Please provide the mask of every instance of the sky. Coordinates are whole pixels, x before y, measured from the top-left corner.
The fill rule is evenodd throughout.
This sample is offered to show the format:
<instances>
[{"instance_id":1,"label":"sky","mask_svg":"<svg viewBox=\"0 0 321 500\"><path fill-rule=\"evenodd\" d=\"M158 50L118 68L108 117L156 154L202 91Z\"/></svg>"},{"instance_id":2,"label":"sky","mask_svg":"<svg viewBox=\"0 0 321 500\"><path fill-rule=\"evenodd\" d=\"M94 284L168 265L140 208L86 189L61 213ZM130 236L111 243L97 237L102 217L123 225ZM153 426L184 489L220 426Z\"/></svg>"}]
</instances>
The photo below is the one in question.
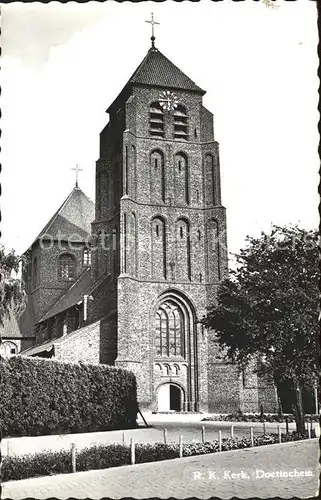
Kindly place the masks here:
<instances>
[{"instance_id":1,"label":"sky","mask_svg":"<svg viewBox=\"0 0 321 500\"><path fill-rule=\"evenodd\" d=\"M79 186L93 201L95 194L95 163L99 155L99 133L108 121L107 109L146 54L150 46L150 25L146 23L152 13L160 25L156 27L156 46L185 73L208 93L204 96L204 105L214 113L215 139L219 142L222 185L222 203L226 206L229 252L236 253L243 247L247 235L258 236L262 230L267 232L273 224L296 224L309 229L318 226L318 142L317 15L315 2L306 0L292 2L276 1L276 8L268 7L263 1L175 2L168 0L162 3L149 2L61 3L56 2L23 4L17 2L2 5L2 127L1 179L2 243L20 253L24 252L73 188L75 181L74 167L77 163L83 170L79 175Z\"/></svg>"}]
</instances>

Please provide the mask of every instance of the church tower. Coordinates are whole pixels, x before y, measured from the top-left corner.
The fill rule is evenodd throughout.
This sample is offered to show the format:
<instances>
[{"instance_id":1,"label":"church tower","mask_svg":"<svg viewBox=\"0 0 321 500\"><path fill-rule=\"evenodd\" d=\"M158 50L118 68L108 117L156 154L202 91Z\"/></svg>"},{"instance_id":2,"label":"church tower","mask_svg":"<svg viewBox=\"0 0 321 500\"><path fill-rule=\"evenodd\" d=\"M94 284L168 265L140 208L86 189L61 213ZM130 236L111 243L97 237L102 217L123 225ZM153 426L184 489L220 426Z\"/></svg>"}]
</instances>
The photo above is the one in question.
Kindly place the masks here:
<instances>
[{"instance_id":1,"label":"church tower","mask_svg":"<svg viewBox=\"0 0 321 500\"><path fill-rule=\"evenodd\" d=\"M152 36L152 45L144 59L108 110L111 119L100 135L100 155L96 171L96 216L93 227L97 245L93 257L93 271L96 277L110 272L114 281L114 292L117 305L117 349L115 365L133 371L137 379L140 408L162 411L173 410L206 411L213 396L209 379L213 358L208 333L200 323L209 305L215 300L218 284L227 272L227 257L225 209L221 202L219 152L218 144L214 138L213 115L203 106L202 99L205 92L158 50Z\"/></svg>"}]
</instances>

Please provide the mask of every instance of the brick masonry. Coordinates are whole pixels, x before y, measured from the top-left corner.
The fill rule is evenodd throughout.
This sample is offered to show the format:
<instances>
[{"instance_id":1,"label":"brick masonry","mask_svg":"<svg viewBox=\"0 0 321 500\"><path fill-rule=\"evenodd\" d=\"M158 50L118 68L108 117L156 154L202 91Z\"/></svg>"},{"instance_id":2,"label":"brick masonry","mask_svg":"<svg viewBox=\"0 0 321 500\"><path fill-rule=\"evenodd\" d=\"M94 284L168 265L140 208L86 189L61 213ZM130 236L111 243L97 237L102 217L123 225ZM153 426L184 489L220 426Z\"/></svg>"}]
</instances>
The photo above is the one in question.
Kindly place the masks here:
<instances>
[{"instance_id":1,"label":"brick masonry","mask_svg":"<svg viewBox=\"0 0 321 500\"><path fill-rule=\"evenodd\" d=\"M96 192L95 219L92 224L92 277L102 283L91 293L92 299L88 306L87 326L70 333L55 345L56 358L64 360L114 364L134 372L137 378L139 401L142 409L159 410L158 394L164 384L170 384L180 390L180 410L226 412L237 410L257 411L261 401L273 408L275 395L267 381L258 382L257 376L250 370L243 377L219 352L214 332L206 330L201 323L207 309L215 300L219 283L227 274L226 212L221 200L219 146L214 136L213 115L202 104L203 91L174 89L180 112L176 121L182 120L188 139L175 136L175 118L172 113L158 111L158 123L162 123L162 133L155 136L152 132L151 117L164 88L150 85L134 84L125 87L109 109L110 120L100 135L100 155L96 167ZM36 298L38 316L69 286L57 281L55 272L58 250L54 247L46 255L45 271L41 271L38 288L30 289ZM75 250L77 257L77 273L83 247L83 242ZM44 257L36 246L33 251L41 263Z\"/></svg>"}]
</instances>

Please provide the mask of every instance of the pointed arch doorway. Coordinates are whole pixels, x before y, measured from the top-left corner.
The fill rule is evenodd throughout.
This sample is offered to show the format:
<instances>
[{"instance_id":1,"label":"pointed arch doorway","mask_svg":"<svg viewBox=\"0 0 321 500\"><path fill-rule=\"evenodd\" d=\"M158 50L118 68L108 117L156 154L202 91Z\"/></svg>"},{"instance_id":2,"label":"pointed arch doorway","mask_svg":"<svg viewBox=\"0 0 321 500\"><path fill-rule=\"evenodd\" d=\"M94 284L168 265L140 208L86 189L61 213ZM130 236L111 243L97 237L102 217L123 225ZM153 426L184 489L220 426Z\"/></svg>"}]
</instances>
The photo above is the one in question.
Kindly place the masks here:
<instances>
[{"instance_id":1,"label":"pointed arch doorway","mask_svg":"<svg viewBox=\"0 0 321 500\"><path fill-rule=\"evenodd\" d=\"M157 392L157 403L158 411L161 412L170 411L174 411L178 412L183 409L184 401L184 397L183 390L177 384L167 383L160 386Z\"/></svg>"}]
</instances>

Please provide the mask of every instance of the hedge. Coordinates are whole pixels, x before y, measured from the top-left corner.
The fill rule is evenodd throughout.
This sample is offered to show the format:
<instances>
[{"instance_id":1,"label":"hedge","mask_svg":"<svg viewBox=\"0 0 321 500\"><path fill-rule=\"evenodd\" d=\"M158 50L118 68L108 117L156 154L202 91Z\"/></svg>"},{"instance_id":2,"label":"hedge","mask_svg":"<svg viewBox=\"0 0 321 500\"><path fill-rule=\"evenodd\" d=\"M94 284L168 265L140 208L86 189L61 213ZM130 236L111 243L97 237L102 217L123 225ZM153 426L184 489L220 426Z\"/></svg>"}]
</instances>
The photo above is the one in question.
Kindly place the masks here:
<instances>
[{"instance_id":1,"label":"hedge","mask_svg":"<svg viewBox=\"0 0 321 500\"><path fill-rule=\"evenodd\" d=\"M244 414L240 412L231 414L210 416L202 418L202 421L221 421L244 422L279 422L277 423L286 422L286 418L289 423L295 422L295 416L292 414L287 415L271 414L265 414L261 415L260 413L254 414ZM315 422L319 422L320 418L319 415L305 415L305 421L309 422L311 421Z\"/></svg>"},{"instance_id":2,"label":"hedge","mask_svg":"<svg viewBox=\"0 0 321 500\"><path fill-rule=\"evenodd\" d=\"M136 382L134 374L125 370L103 365L68 364L46 359L17 356L6 360L2 360L0 364L0 388L2 402L0 412L0 426L2 430L2 437L28 436L67 433L97 431L130 428L136 427L136 417L138 409L136 390Z\"/></svg>"},{"instance_id":3,"label":"hedge","mask_svg":"<svg viewBox=\"0 0 321 500\"><path fill-rule=\"evenodd\" d=\"M34 455L15 456L3 457L1 471L3 481L24 479L34 477L72 472L71 453L68 449L60 452L45 452ZM130 465L130 449L128 445L113 444L94 446L77 451L77 471L83 471ZM171 444L155 443L143 444L136 444L135 463L141 463L165 460L179 457L179 444ZM192 456L219 452L219 444L217 440L212 442L183 444L183 456ZM251 439L246 437L234 438L222 438L222 451L251 447ZM278 434L266 434L261 436L254 436L254 446L259 446L277 443L279 439ZM306 438L295 433L282 434L282 442L292 441Z\"/></svg>"}]
</instances>

